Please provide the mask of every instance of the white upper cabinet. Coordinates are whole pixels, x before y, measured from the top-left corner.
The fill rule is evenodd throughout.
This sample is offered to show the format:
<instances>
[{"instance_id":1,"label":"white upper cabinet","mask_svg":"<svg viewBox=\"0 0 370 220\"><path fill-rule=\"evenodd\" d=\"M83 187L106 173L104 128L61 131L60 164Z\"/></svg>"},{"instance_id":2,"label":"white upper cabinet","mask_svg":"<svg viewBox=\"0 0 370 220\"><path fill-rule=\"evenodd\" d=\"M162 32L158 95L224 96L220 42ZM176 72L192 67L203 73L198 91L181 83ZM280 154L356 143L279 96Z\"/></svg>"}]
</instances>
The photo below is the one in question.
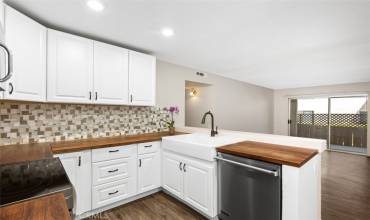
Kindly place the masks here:
<instances>
[{"instance_id":1,"label":"white upper cabinet","mask_svg":"<svg viewBox=\"0 0 370 220\"><path fill-rule=\"evenodd\" d=\"M128 104L128 50L123 48L118 47L107 44L94 41L94 96L93 98L95 103L106 104Z\"/></svg>"},{"instance_id":2,"label":"white upper cabinet","mask_svg":"<svg viewBox=\"0 0 370 220\"><path fill-rule=\"evenodd\" d=\"M133 51L70 34L54 30L48 29L30 18L7 6L3 6L0 1L0 42L6 45L10 51L12 76L7 82L0 85L6 92L0 92L0 98L16 100L68 103L108 104L117 105L132 105L155 106L156 64L156 57ZM5 74L5 59L0 55L0 74Z\"/></svg>"},{"instance_id":3,"label":"white upper cabinet","mask_svg":"<svg viewBox=\"0 0 370 220\"><path fill-rule=\"evenodd\" d=\"M129 86L130 100L130 104L134 105L153 106L155 105L156 77L156 57L133 51L129 51Z\"/></svg>"},{"instance_id":4,"label":"white upper cabinet","mask_svg":"<svg viewBox=\"0 0 370 220\"><path fill-rule=\"evenodd\" d=\"M46 35L47 29L43 26L28 17L5 5L5 44L8 48L10 52L11 62L11 72L12 76L5 84L4 98L14 100L41 101L46 101Z\"/></svg>"},{"instance_id":5,"label":"white upper cabinet","mask_svg":"<svg viewBox=\"0 0 370 220\"><path fill-rule=\"evenodd\" d=\"M3 42L4 35L3 37L4 32L4 28L5 14L5 7L2 1L3 0L0 0L0 43L4 43Z\"/></svg>"},{"instance_id":6,"label":"white upper cabinet","mask_svg":"<svg viewBox=\"0 0 370 220\"><path fill-rule=\"evenodd\" d=\"M51 102L88 103L92 103L93 95L93 41L88 39L65 33L48 29L48 60L47 100Z\"/></svg>"}]
</instances>

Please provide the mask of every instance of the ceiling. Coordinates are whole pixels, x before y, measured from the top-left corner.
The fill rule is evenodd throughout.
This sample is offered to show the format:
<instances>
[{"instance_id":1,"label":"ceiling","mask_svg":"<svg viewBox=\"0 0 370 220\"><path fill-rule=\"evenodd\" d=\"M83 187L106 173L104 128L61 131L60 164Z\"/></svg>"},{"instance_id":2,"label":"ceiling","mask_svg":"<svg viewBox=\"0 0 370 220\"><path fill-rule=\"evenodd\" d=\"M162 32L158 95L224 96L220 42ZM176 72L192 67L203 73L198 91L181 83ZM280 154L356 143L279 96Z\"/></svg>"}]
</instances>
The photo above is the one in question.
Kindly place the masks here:
<instances>
[{"instance_id":1,"label":"ceiling","mask_svg":"<svg viewBox=\"0 0 370 220\"><path fill-rule=\"evenodd\" d=\"M262 86L274 89L291 88L370 81L370 0L203 0L101 0L106 8L101 12L94 12L86 7L86 0L4 0L9 4L27 14L52 27L110 42L154 54L158 59ZM164 27L174 28L175 34L172 38L164 38L159 31Z\"/></svg>"}]
</instances>

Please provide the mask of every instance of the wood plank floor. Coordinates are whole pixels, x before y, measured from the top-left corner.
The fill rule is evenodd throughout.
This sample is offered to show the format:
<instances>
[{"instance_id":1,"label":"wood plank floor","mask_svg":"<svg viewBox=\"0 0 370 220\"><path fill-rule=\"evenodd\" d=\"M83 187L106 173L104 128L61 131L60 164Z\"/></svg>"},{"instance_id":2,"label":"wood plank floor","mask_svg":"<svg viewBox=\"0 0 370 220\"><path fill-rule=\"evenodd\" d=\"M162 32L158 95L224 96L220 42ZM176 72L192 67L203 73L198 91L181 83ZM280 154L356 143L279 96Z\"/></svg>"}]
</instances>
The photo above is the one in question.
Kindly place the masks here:
<instances>
[{"instance_id":1,"label":"wood plank floor","mask_svg":"<svg viewBox=\"0 0 370 220\"><path fill-rule=\"evenodd\" d=\"M322 220L370 220L370 158L363 156L333 152L324 152L322 159ZM116 220L120 219L125 220L203 220L205 218L177 200L161 192L105 212L89 219Z\"/></svg>"},{"instance_id":2,"label":"wood plank floor","mask_svg":"<svg viewBox=\"0 0 370 220\"><path fill-rule=\"evenodd\" d=\"M322 160L322 220L370 220L370 158L365 156L355 155L345 153L333 152L324 152Z\"/></svg>"},{"instance_id":3,"label":"wood plank floor","mask_svg":"<svg viewBox=\"0 0 370 220\"><path fill-rule=\"evenodd\" d=\"M205 220L205 218L182 203L162 192L160 192L144 198L143 198L121 206L88 218L88 219L109 220Z\"/></svg>"}]
</instances>

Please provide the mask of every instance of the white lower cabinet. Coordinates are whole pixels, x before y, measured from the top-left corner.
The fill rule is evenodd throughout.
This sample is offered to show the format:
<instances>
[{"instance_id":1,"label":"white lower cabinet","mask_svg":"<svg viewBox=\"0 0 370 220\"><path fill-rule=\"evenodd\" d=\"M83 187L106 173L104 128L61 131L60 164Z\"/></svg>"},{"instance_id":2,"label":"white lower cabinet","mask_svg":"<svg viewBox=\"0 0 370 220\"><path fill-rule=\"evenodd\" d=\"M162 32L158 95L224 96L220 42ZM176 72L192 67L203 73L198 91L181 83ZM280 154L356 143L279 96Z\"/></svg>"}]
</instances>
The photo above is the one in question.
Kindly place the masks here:
<instances>
[{"instance_id":1,"label":"white lower cabinet","mask_svg":"<svg viewBox=\"0 0 370 220\"><path fill-rule=\"evenodd\" d=\"M183 192L183 199L190 204L207 214L211 215L212 211L213 195L213 178L215 170L213 166L209 164L196 161L188 158L184 160L185 165L183 166L184 176L183 174L184 180L183 178L184 183Z\"/></svg>"},{"instance_id":2,"label":"white lower cabinet","mask_svg":"<svg viewBox=\"0 0 370 220\"><path fill-rule=\"evenodd\" d=\"M215 216L216 205L214 201L216 200L215 184L216 178L216 163L214 162L203 161L198 159L193 159L189 157L176 154L164 151L163 153L162 166L163 171L162 184L164 189L173 194L198 210L209 216Z\"/></svg>"},{"instance_id":3,"label":"white lower cabinet","mask_svg":"<svg viewBox=\"0 0 370 220\"><path fill-rule=\"evenodd\" d=\"M182 160L183 158L174 154L166 152L163 153L162 166L162 187L176 196L181 198L183 195L183 183Z\"/></svg>"},{"instance_id":4,"label":"white lower cabinet","mask_svg":"<svg viewBox=\"0 0 370 220\"><path fill-rule=\"evenodd\" d=\"M147 142L143 147L146 149L152 149L150 150L140 150L141 148L139 144L138 168L138 193L146 192L156 188L159 188L161 184L160 173L160 155L159 148L160 142L155 142L148 144ZM140 152L151 152L149 153L144 153L140 154Z\"/></svg>"},{"instance_id":5,"label":"white lower cabinet","mask_svg":"<svg viewBox=\"0 0 370 220\"><path fill-rule=\"evenodd\" d=\"M91 210L91 149L86 151L82 151L70 153L57 154L55 156L60 158L62 164L73 186L74 190L74 212L77 216Z\"/></svg>"},{"instance_id":6,"label":"white lower cabinet","mask_svg":"<svg viewBox=\"0 0 370 220\"><path fill-rule=\"evenodd\" d=\"M129 177L121 180L111 182L93 187L92 192L92 208L94 209L120 201L136 194L136 182L133 177Z\"/></svg>"},{"instance_id":7,"label":"white lower cabinet","mask_svg":"<svg viewBox=\"0 0 370 220\"><path fill-rule=\"evenodd\" d=\"M93 162L92 168L93 172L92 177L94 187L95 186L101 184L108 183L117 180L130 177L135 170L134 164L135 166L135 164L132 160L132 158L124 158L120 159L117 159L113 160L94 163Z\"/></svg>"},{"instance_id":8,"label":"white lower cabinet","mask_svg":"<svg viewBox=\"0 0 370 220\"><path fill-rule=\"evenodd\" d=\"M92 208L95 209L120 201L129 197L136 195L137 191L137 144L97 149L92 150L92 199Z\"/></svg>"}]
</instances>

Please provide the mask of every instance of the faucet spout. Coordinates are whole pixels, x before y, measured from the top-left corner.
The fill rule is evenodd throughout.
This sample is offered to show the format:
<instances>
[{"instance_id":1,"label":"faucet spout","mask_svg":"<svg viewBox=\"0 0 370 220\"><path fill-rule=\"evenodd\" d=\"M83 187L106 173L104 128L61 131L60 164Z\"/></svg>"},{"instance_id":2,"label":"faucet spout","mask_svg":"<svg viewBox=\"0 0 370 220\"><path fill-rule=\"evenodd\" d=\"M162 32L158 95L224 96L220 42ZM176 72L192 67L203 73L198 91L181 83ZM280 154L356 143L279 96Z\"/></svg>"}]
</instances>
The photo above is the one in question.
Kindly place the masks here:
<instances>
[{"instance_id":1,"label":"faucet spout","mask_svg":"<svg viewBox=\"0 0 370 220\"><path fill-rule=\"evenodd\" d=\"M202 118L201 124L205 124L205 122L207 115L210 115L211 117L211 136L214 137L217 133L218 135L217 127L215 131L214 129L214 117L212 113L210 112L212 111L209 111L205 113Z\"/></svg>"}]
</instances>

